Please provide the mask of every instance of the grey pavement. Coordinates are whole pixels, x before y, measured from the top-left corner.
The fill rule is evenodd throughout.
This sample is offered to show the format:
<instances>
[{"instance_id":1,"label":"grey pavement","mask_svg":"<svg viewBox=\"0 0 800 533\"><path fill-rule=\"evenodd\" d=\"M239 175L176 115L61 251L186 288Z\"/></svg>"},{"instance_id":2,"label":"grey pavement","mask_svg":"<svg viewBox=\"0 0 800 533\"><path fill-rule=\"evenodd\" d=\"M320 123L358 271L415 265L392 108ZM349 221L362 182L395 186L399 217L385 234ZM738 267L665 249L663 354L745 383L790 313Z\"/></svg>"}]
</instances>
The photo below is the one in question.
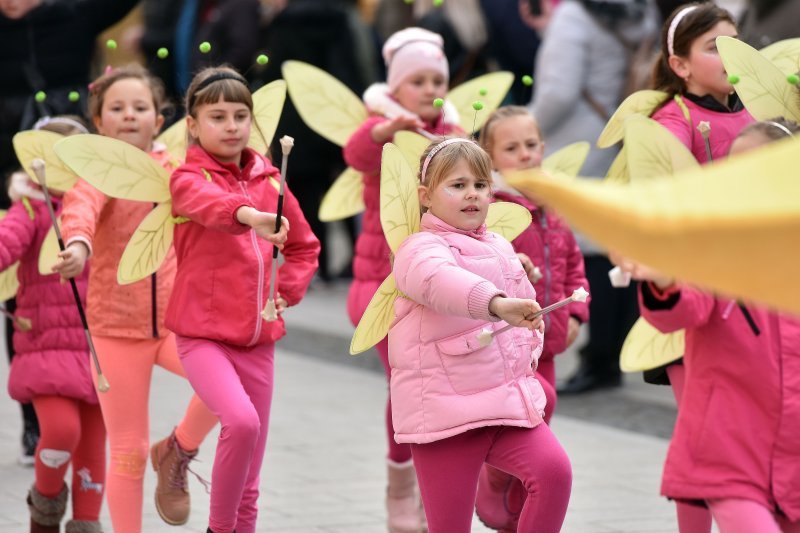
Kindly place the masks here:
<instances>
[{"instance_id":1,"label":"grey pavement","mask_svg":"<svg viewBox=\"0 0 800 533\"><path fill-rule=\"evenodd\" d=\"M386 385L374 355L347 356L346 343L352 330L344 313L344 287L315 286L303 304L286 312L290 334L278 347L276 359L276 389L266 456L262 474L258 531L379 533L385 531L383 501L385 477L383 419ZM664 391L631 383L621 389L599 394L593 398L562 400L552 426L571 458L574 474L573 492L563 531L579 533L647 532L654 533L677 531L672 505L658 494L661 467L668 443L664 438L617 428L586 405L602 404L636 413L638 401L644 410L659 407L668 412L672 405ZM0 430L0 533L25 532L28 518L24 497L33 479L33 470L16 465L21 425L18 406L4 395L0 407L4 423ZM161 439L178 422L192 392L186 382L159 369L154 374L150 407L152 440ZM205 531L209 499L198 482L190 480L194 511L188 525L170 528L159 519L152 501L155 475L148 466L145 481L144 532ZM202 448L193 469L209 480L217 433L213 432ZM107 532L112 530L105 505L101 519ZM568 355L559 366L559 373L575 362ZM573 417L569 403L579 404L584 412ZM473 532L489 531L475 519ZM0 376L7 380L7 367L3 364Z\"/></svg>"}]
</instances>

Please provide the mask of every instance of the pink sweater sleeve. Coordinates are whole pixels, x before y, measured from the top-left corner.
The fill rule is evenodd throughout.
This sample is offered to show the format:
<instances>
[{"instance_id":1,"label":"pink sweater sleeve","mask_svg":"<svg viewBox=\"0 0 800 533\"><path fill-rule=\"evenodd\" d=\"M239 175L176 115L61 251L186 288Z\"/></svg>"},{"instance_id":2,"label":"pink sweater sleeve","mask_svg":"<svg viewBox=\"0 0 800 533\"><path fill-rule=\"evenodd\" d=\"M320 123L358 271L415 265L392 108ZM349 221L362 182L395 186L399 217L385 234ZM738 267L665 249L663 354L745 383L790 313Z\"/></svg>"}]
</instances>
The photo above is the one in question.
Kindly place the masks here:
<instances>
[{"instance_id":1,"label":"pink sweater sleeve","mask_svg":"<svg viewBox=\"0 0 800 533\"><path fill-rule=\"evenodd\" d=\"M379 116L375 116L367 119L352 135L344 147L343 152L344 158L348 165L361 172L372 173L380 172L382 149L382 145L375 142L370 135L373 127L387 120L386 118Z\"/></svg>"},{"instance_id":2,"label":"pink sweater sleeve","mask_svg":"<svg viewBox=\"0 0 800 533\"><path fill-rule=\"evenodd\" d=\"M284 202L284 216L289 220L290 228L282 254L285 260L279 269L278 278L278 291L289 305L296 305L303 297L318 267L318 258L320 250L320 243L313 233L304 216L297 200L290 191L286 188Z\"/></svg>"},{"instance_id":3,"label":"pink sweater sleeve","mask_svg":"<svg viewBox=\"0 0 800 533\"><path fill-rule=\"evenodd\" d=\"M567 228L568 234L568 244L569 250L567 260L567 268L565 282L565 295L569 297L574 291L580 287L590 291L590 288L585 273L584 258L571 232ZM582 322L587 322L589 318L589 299L585 302L572 302L568 307L570 315L575 317Z\"/></svg>"},{"instance_id":4,"label":"pink sweater sleeve","mask_svg":"<svg viewBox=\"0 0 800 533\"><path fill-rule=\"evenodd\" d=\"M639 289L639 300L641 315L657 329L663 333L667 333L683 329L701 326L707 322L715 305L715 300L713 296L691 287L683 286L668 294L667 299L663 296L653 295L653 289L643 282ZM677 297L676 301L671 305L662 303L671 301Z\"/></svg>"},{"instance_id":5,"label":"pink sweater sleeve","mask_svg":"<svg viewBox=\"0 0 800 533\"><path fill-rule=\"evenodd\" d=\"M14 202L8 211L7 215L0 221L0 272L5 270L23 257L33 243L36 232L36 225L34 221L29 215L22 202Z\"/></svg>"},{"instance_id":6,"label":"pink sweater sleeve","mask_svg":"<svg viewBox=\"0 0 800 533\"><path fill-rule=\"evenodd\" d=\"M449 247L439 237L423 232L412 236L401 245L396 255L393 270L398 289L414 301L432 309L441 314L453 315L488 321L499 321L497 317L490 315L488 307L491 299L498 295L504 296L503 292L490 282L458 265Z\"/></svg>"},{"instance_id":7,"label":"pink sweater sleeve","mask_svg":"<svg viewBox=\"0 0 800 533\"><path fill-rule=\"evenodd\" d=\"M92 253L92 244L100 214L108 201L108 197L87 182L79 180L75 186L64 195L61 217L62 224L61 229L65 245L78 241L83 242Z\"/></svg>"},{"instance_id":8,"label":"pink sweater sleeve","mask_svg":"<svg viewBox=\"0 0 800 533\"><path fill-rule=\"evenodd\" d=\"M240 234L250 230L249 226L240 223L236 217L237 210L243 206L252 206L251 202L241 193L227 191L212 181L207 180L203 175L185 167L181 167L172 174L170 180L170 188L173 204L173 213L185 217L208 228L234 234Z\"/></svg>"}]
</instances>

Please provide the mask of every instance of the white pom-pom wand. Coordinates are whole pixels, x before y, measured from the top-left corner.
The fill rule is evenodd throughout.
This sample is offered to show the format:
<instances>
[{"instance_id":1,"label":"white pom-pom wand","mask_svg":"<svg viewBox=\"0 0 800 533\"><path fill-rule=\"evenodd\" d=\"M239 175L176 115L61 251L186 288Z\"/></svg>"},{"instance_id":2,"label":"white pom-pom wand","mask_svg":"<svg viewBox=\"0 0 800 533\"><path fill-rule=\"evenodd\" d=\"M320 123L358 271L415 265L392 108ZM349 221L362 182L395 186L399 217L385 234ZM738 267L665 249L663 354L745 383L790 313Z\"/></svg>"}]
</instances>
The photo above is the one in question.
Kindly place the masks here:
<instances>
[{"instance_id":1,"label":"white pom-pom wand","mask_svg":"<svg viewBox=\"0 0 800 533\"><path fill-rule=\"evenodd\" d=\"M623 271L620 266L616 266L608 272L609 279L612 286L616 288L625 288L630 286L631 278L631 273Z\"/></svg>"},{"instance_id":2,"label":"white pom-pom wand","mask_svg":"<svg viewBox=\"0 0 800 533\"><path fill-rule=\"evenodd\" d=\"M573 302L585 302L589 294L583 287L574 290L571 296L544 308L530 316L525 318L531 320L567 305ZM497 330L485 329L478 335L478 339L481 346L488 346L494 337L515 327L516 326L510 324Z\"/></svg>"}]
</instances>

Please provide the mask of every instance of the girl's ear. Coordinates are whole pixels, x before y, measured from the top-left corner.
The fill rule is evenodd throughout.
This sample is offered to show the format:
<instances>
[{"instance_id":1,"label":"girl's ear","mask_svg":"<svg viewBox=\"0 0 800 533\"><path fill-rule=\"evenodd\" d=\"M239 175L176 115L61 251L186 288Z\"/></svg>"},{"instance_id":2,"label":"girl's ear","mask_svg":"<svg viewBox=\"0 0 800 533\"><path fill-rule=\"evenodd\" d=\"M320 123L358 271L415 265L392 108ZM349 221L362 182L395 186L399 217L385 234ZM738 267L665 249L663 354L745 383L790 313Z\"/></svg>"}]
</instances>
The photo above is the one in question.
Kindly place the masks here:
<instances>
[{"instance_id":1,"label":"girl's ear","mask_svg":"<svg viewBox=\"0 0 800 533\"><path fill-rule=\"evenodd\" d=\"M430 208L430 193L429 188L421 184L418 188L418 193L420 205L426 208Z\"/></svg>"},{"instance_id":2,"label":"girl's ear","mask_svg":"<svg viewBox=\"0 0 800 533\"><path fill-rule=\"evenodd\" d=\"M668 64L671 70L680 78L685 82L690 75L690 71L687 59L675 55L671 55L668 59Z\"/></svg>"},{"instance_id":3,"label":"girl's ear","mask_svg":"<svg viewBox=\"0 0 800 533\"><path fill-rule=\"evenodd\" d=\"M165 120L165 118L160 112L157 116L155 129L154 136L155 138L160 132Z\"/></svg>"},{"instance_id":4,"label":"girl's ear","mask_svg":"<svg viewBox=\"0 0 800 533\"><path fill-rule=\"evenodd\" d=\"M199 135L198 134L198 125L196 119L192 116L187 114L186 116L187 130L189 134L192 139L197 139Z\"/></svg>"},{"instance_id":5,"label":"girl's ear","mask_svg":"<svg viewBox=\"0 0 800 533\"><path fill-rule=\"evenodd\" d=\"M95 116L93 117L92 118L92 122L94 126L96 131L101 132L101 128L100 127L102 123L102 121L100 116Z\"/></svg>"}]
</instances>

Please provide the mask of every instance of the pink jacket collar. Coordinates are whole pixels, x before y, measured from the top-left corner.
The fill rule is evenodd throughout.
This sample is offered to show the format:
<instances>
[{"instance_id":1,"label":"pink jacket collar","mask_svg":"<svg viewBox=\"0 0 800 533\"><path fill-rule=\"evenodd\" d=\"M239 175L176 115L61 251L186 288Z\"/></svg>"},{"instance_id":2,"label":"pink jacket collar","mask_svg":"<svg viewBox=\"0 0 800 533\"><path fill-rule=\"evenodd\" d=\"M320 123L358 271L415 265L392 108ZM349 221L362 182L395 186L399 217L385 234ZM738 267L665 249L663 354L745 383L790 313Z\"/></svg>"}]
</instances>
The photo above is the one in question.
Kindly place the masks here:
<instances>
[{"instance_id":1,"label":"pink jacket collar","mask_svg":"<svg viewBox=\"0 0 800 533\"><path fill-rule=\"evenodd\" d=\"M261 175L270 175L278 173L278 169L272 165L267 160L252 149L248 147L242 152L242 164L241 168L233 163L224 163L219 161L212 155L200 146L196 144L191 144L187 151L186 161L195 164L203 165L206 170L222 172L227 173L232 176L238 181L245 181Z\"/></svg>"},{"instance_id":2,"label":"pink jacket collar","mask_svg":"<svg viewBox=\"0 0 800 533\"><path fill-rule=\"evenodd\" d=\"M422 215L420 227L421 231L427 231L433 233L456 233L468 236L480 240L484 238L486 234L486 225L484 224L475 230L465 230L453 227L431 213L426 213Z\"/></svg>"}]
</instances>

